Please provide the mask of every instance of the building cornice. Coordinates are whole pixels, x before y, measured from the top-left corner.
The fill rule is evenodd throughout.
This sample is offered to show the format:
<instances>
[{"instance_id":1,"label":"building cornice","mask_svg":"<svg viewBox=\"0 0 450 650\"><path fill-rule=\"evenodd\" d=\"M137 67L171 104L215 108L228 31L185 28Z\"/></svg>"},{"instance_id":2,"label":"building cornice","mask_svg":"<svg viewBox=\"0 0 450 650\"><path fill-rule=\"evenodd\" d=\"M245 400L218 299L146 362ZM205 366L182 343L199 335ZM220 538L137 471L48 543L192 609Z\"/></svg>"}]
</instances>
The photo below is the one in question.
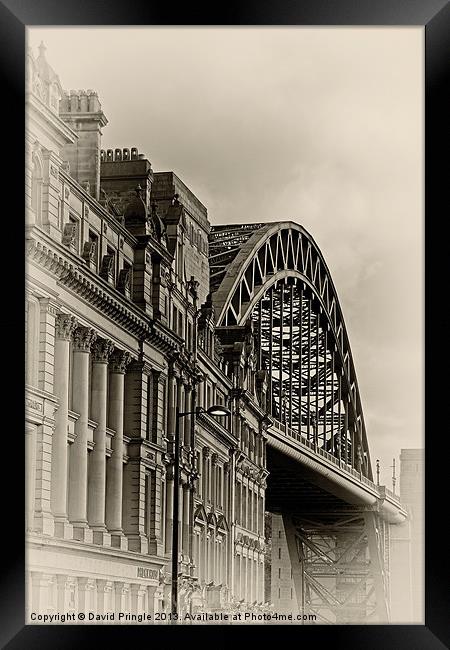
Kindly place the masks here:
<instances>
[{"instance_id":1,"label":"building cornice","mask_svg":"<svg viewBox=\"0 0 450 650\"><path fill-rule=\"evenodd\" d=\"M76 256L42 232L33 227L26 232L27 256L56 277L59 283L73 291L91 305L101 310L103 314L111 318L125 329L139 338L147 338L151 333L151 321L140 314L138 309L130 305L122 295L89 269L82 264Z\"/></svg>"},{"instance_id":2,"label":"building cornice","mask_svg":"<svg viewBox=\"0 0 450 650\"><path fill-rule=\"evenodd\" d=\"M196 419L196 424L201 427L206 431L214 435L218 439L228 445L235 445L238 439L230 432L226 429L214 418L205 413L199 413Z\"/></svg>"},{"instance_id":3,"label":"building cornice","mask_svg":"<svg viewBox=\"0 0 450 650\"><path fill-rule=\"evenodd\" d=\"M198 359L199 363L198 363L200 370L202 365L206 366L209 372L213 374L217 380L220 380L227 388L231 390L232 386L232 381L213 361L203 350L199 347L197 351Z\"/></svg>"},{"instance_id":4,"label":"building cornice","mask_svg":"<svg viewBox=\"0 0 450 650\"><path fill-rule=\"evenodd\" d=\"M51 125L53 132L50 134L54 137L55 133L58 133L58 136L63 138L69 143L73 143L79 138L75 131L68 126L58 115L51 111L49 107L32 93L27 91L26 96L26 100L27 112L30 116L30 109L33 110L42 118L43 122L42 127Z\"/></svg>"}]
</instances>

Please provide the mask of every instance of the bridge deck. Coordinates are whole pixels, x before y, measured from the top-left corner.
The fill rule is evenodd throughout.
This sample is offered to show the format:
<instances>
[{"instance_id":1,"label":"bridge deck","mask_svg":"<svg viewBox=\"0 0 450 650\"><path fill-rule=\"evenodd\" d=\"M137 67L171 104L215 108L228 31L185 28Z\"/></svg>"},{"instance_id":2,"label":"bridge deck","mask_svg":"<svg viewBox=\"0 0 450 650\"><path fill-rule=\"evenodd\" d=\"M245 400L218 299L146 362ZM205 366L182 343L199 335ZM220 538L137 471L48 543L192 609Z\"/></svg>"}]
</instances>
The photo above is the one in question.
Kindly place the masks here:
<instances>
[{"instance_id":1,"label":"bridge deck","mask_svg":"<svg viewBox=\"0 0 450 650\"><path fill-rule=\"evenodd\" d=\"M269 439L268 463L270 488L268 492L269 498L268 509L281 510L290 499L291 506L304 509L306 503L322 503L328 507L340 509L350 506L379 509L383 518L390 523L400 523L406 519L407 514L400 502L400 498L384 486L379 486L347 464L313 443L303 438L298 439L288 427L275 422L268 431Z\"/></svg>"}]
</instances>

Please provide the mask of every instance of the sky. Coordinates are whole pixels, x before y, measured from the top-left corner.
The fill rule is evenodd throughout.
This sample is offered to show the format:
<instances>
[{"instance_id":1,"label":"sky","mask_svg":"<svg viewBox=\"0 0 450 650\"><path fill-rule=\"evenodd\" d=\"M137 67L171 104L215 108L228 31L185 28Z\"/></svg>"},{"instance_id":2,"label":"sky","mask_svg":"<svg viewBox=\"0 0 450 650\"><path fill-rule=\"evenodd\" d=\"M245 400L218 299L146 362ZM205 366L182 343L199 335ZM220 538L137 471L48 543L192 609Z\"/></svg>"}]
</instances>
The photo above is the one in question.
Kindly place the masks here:
<instances>
[{"instance_id":1,"label":"sky","mask_svg":"<svg viewBox=\"0 0 450 650\"><path fill-rule=\"evenodd\" d=\"M96 89L109 124L103 130L102 147L136 147L149 158L155 171L173 170L206 206L211 224L263 222L293 220L309 230L325 257L339 297L349 337L360 390L373 468L380 458L381 482L391 488L392 458L399 467L400 449L424 447L423 384L424 369L423 348L424 322L423 281L424 182L423 165L424 141L424 28L354 27L215 28L161 27L90 28L28 27L28 43L34 50L44 40L47 59L59 76L64 89Z\"/></svg>"}]
</instances>

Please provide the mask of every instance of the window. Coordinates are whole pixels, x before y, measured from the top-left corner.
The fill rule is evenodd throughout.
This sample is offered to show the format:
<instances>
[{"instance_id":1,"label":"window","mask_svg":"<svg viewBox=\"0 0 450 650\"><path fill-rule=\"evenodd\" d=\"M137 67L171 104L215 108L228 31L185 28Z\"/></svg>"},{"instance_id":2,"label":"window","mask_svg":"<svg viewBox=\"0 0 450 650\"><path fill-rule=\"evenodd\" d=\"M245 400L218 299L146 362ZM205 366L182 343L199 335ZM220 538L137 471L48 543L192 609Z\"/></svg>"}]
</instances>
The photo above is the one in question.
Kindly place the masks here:
<instances>
[{"instance_id":1,"label":"window","mask_svg":"<svg viewBox=\"0 0 450 650\"><path fill-rule=\"evenodd\" d=\"M144 521L144 525L145 533L149 539L150 538L151 532L151 491L152 487L151 474L147 473L145 476L145 502Z\"/></svg>"},{"instance_id":2,"label":"window","mask_svg":"<svg viewBox=\"0 0 450 650\"><path fill-rule=\"evenodd\" d=\"M42 186L43 182L42 171L42 165L38 157L34 154L33 158L33 162L31 186L31 207L35 214L36 223L40 224L42 221Z\"/></svg>"},{"instance_id":3,"label":"window","mask_svg":"<svg viewBox=\"0 0 450 650\"><path fill-rule=\"evenodd\" d=\"M163 548L165 544L165 524L164 526L165 518L166 505L165 500L165 481L161 479L161 520L160 518L161 524L161 540L163 544Z\"/></svg>"},{"instance_id":4,"label":"window","mask_svg":"<svg viewBox=\"0 0 450 650\"><path fill-rule=\"evenodd\" d=\"M123 290L126 296L129 297L132 295L132 283L133 279L132 268L132 264L130 263L126 260L124 260L123 263L123 270L127 272L128 272L128 283L124 286Z\"/></svg>"},{"instance_id":5,"label":"window","mask_svg":"<svg viewBox=\"0 0 450 650\"><path fill-rule=\"evenodd\" d=\"M281 547L279 547L278 550L278 558L281 559Z\"/></svg>"},{"instance_id":6,"label":"window","mask_svg":"<svg viewBox=\"0 0 450 650\"><path fill-rule=\"evenodd\" d=\"M184 321L182 312L180 310L178 313L178 332L177 332L180 337L184 339L184 328L183 321Z\"/></svg>"},{"instance_id":7,"label":"window","mask_svg":"<svg viewBox=\"0 0 450 650\"><path fill-rule=\"evenodd\" d=\"M189 321L188 320L187 331L187 339L186 343L188 350L192 350L192 340L193 334L192 336L193 327L191 322Z\"/></svg>"},{"instance_id":8,"label":"window","mask_svg":"<svg viewBox=\"0 0 450 650\"><path fill-rule=\"evenodd\" d=\"M115 281L116 271L116 255L115 251L112 247L108 246L107 247L107 255L111 257L113 261L112 266L112 273L111 271L113 281Z\"/></svg>"},{"instance_id":9,"label":"window","mask_svg":"<svg viewBox=\"0 0 450 650\"><path fill-rule=\"evenodd\" d=\"M153 402L152 398L153 384L153 379L151 373L148 377L147 386L147 409L146 432L146 439L151 441L152 435L152 410Z\"/></svg>"},{"instance_id":10,"label":"window","mask_svg":"<svg viewBox=\"0 0 450 650\"><path fill-rule=\"evenodd\" d=\"M78 253L79 251L79 221L74 215L70 214L69 215L69 223L74 224L75 226L75 236L74 247L76 252Z\"/></svg>"},{"instance_id":11,"label":"window","mask_svg":"<svg viewBox=\"0 0 450 650\"><path fill-rule=\"evenodd\" d=\"M279 567L278 570L278 578L281 579L281 567Z\"/></svg>"},{"instance_id":12,"label":"window","mask_svg":"<svg viewBox=\"0 0 450 650\"><path fill-rule=\"evenodd\" d=\"M89 230L89 244L91 244L90 251L91 259L93 262L96 272L98 269L98 256L99 252L98 241L98 237L93 231Z\"/></svg>"},{"instance_id":13,"label":"window","mask_svg":"<svg viewBox=\"0 0 450 650\"><path fill-rule=\"evenodd\" d=\"M177 249L177 272L179 281L182 282L183 280L183 246L182 242L178 242Z\"/></svg>"}]
</instances>

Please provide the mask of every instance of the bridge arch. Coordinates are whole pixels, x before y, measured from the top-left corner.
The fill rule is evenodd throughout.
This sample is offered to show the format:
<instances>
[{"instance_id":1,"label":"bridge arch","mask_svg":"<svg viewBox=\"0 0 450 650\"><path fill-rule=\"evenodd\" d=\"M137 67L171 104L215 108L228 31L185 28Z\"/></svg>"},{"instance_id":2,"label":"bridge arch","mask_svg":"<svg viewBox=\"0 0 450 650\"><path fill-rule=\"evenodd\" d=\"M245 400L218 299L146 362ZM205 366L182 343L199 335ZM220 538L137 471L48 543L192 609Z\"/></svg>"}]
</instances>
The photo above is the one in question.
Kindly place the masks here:
<instances>
[{"instance_id":1,"label":"bridge arch","mask_svg":"<svg viewBox=\"0 0 450 650\"><path fill-rule=\"evenodd\" d=\"M213 228L210 245L211 286L217 328L242 327L251 320L256 331L259 365L267 371L270 414L289 435L329 454L369 479L373 478L362 407L350 345L340 304L331 275L321 252L311 235L301 226L291 221L277 223L251 224Z\"/></svg>"}]
</instances>

